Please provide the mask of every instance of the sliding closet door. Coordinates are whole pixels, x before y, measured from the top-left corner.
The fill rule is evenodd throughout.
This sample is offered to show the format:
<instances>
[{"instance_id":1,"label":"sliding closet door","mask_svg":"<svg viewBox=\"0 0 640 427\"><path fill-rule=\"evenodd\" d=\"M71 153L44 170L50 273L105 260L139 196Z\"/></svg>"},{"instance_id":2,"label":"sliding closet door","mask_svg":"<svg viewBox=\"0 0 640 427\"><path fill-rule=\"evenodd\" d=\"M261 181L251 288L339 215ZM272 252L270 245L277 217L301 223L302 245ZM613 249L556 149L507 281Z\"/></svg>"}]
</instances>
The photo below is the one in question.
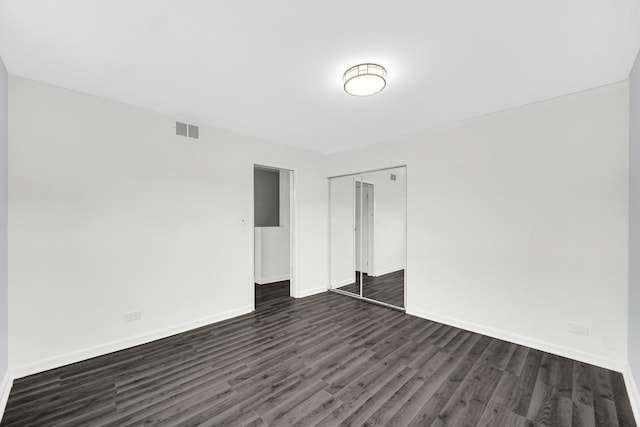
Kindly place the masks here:
<instances>
[{"instance_id":1,"label":"sliding closet door","mask_svg":"<svg viewBox=\"0 0 640 427\"><path fill-rule=\"evenodd\" d=\"M359 247L356 241L356 197L358 190L356 186L357 176L343 176L329 179L330 207L330 276L332 289L358 296L361 296L359 270Z\"/></svg>"},{"instance_id":2,"label":"sliding closet door","mask_svg":"<svg viewBox=\"0 0 640 427\"><path fill-rule=\"evenodd\" d=\"M401 308L405 305L404 287L405 280L404 276L406 252L406 167L381 170L362 174L361 188L362 198L361 206L362 214L360 240L362 274L361 285L363 297Z\"/></svg>"},{"instance_id":3,"label":"sliding closet door","mask_svg":"<svg viewBox=\"0 0 640 427\"><path fill-rule=\"evenodd\" d=\"M402 309L405 305L406 212L406 166L333 178L329 178L330 202L330 268L331 290Z\"/></svg>"}]
</instances>

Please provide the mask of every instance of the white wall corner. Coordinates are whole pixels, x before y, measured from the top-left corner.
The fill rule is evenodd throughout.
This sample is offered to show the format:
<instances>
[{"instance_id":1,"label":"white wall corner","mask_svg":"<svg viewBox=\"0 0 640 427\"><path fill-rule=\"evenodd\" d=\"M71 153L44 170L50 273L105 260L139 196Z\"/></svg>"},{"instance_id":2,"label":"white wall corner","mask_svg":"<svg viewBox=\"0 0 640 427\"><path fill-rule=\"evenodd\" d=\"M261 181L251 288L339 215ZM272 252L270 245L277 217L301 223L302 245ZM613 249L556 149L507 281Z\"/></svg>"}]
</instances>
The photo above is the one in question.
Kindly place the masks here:
<instances>
[{"instance_id":1,"label":"white wall corner","mask_svg":"<svg viewBox=\"0 0 640 427\"><path fill-rule=\"evenodd\" d=\"M624 361L612 359L562 346L550 342L529 337L469 322L451 318L437 314L431 313L408 306L405 313L418 317L456 327L466 330L539 350L608 369L624 373L628 371L628 364Z\"/></svg>"},{"instance_id":2,"label":"white wall corner","mask_svg":"<svg viewBox=\"0 0 640 427\"><path fill-rule=\"evenodd\" d=\"M93 358L114 352L144 344L215 323L252 312L254 307L246 306L237 309L195 320L143 334L83 349L36 362L18 366L11 370L11 379L20 378Z\"/></svg>"},{"instance_id":3,"label":"white wall corner","mask_svg":"<svg viewBox=\"0 0 640 427\"><path fill-rule=\"evenodd\" d=\"M6 372L4 376L0 381L0 421L2 420L6 406L13 383L13 378L10 372Z\"/></svg>"},{"instance_id":4,"label":"white wall corner","mask_svg":"<svg viewBox=\"0 0 640 427\"><path fill-rule=\"evenodd\" d=\"M630 401L634 416L636 422L640 421L640 389L638 388L638 384L635 379L631 368L629 364L623 372L624 379L627 391Z\"/></svg>"}]
</instances>

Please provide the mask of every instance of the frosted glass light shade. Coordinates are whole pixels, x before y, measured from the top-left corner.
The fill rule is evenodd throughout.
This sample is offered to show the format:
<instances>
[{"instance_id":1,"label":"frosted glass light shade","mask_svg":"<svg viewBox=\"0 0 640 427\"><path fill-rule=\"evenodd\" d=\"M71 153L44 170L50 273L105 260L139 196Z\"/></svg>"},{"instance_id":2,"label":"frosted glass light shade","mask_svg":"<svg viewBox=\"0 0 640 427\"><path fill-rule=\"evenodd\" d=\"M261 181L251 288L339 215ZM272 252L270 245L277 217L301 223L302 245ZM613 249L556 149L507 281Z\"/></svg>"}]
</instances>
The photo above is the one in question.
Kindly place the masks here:
<instances>
[{"instance_id":1,"label":"frosted glass light shade","mask_svg":"<svg viewBox=\"0 0 640 427\"><path fill-rule=\"evenodd\" d=\"M384 67L376 64L366 63L368 64L360 64L350 68L345 72L343 77L344 83L344 89L348 94L356 96L365 96L372 95L381 91L386 85L386 71Z\"/></svg>"}]
</instances>

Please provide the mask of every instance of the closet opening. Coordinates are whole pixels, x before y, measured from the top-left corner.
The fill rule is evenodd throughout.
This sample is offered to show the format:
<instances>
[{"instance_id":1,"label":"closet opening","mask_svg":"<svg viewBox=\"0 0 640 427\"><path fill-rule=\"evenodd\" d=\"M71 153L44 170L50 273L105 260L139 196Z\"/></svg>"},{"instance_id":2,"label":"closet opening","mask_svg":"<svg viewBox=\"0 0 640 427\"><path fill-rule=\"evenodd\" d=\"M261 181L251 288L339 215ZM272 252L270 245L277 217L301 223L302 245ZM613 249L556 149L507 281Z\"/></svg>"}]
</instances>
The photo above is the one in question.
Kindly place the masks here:
<instances>
[{"instance_id":1,"label":"closet opening","mask_svg":"<svg viewBox=\"0 0 640 427\"><path fill-rule=\"evenodd\" d=\"M329 178L330 290L343 294L404 311L406 300L406 166L389 168Z\"/></svg>"}]
</instances>

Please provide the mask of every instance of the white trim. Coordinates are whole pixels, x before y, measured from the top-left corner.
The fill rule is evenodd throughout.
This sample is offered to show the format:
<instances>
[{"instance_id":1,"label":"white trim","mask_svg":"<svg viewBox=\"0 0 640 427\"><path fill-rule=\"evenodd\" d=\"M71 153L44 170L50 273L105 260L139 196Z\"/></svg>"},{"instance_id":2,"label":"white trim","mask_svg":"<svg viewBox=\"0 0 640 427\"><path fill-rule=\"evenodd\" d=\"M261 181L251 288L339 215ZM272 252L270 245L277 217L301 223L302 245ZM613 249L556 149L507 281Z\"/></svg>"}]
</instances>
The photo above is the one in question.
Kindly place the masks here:
<instances>
[{"instance_id":1,"label":"white trim","mask_svg":"<svg viewBox=\"0 0 640 427\"><path fill-rule=\"evenodd\" d=\"M355 277L351 277L353 278L341 280L332 284L332 288L340 287L343 286L355 283L356 282L356 278Z\"/></svg>"},{"instance_id":2,"label":"white trim","mask_svg":"<svg viewBox=\"0 0 640 427\"><path fill-rule=\"evenodd\" d=\"M558 355L620 372L625 372L627 369L627 362L608 358L559 345L546 341L536 339L498 329L487 327L473 323L459 320L413 308L407 306L406 313L412 315L463 329L503 340Z\"/></svg>"},{"instance_id":3,"label":"white trim","mask_svg":"<svg viewBox=\"0 0 640 427\"><path fill-rule=\"evenodd\" d=\"M294 297L296 298L302 298L322 293L323 293L329 290L325 287L317 287L319 288L309 289L311 290L306 290Z\"/></svg>"},{"instance_id":4,"label":"white trim","mask_svg":"<svg viewBox=\"0 0 640 427\"><path fill-rule=\"evenodd\" d=\"M262 268L261 264L262 258L261 252L262 240L262 232L260 228L254 227L252 251L253 255L252 271L254 276L253 282L258 283L262 280L261 276L262 272Z\"/></svg>"},{"instance_id":5,"label":"white trim","mask_svg":"<svg viewBox=\"0 0 640 427\"><path fill-rule=\"evenodd\" d=\"M297 202L295 191L295 171L290 169L289 174L289 263L290 297L296 295L298 286L297 281L298 273L297 256L298 244L297 238L299 235L299 231L297 227L297 210L295 205Z\"/></svg>"},{"instance_id":6,"label":"white trim","mask_svg":"<svg viewBox=\"0 0 640 427\"><path fill-rule=\"evenodd\" d=\"M19 378L67 365L128 348L147 343L214 323L252 312L253 308L250 305L237 309L206 317L147 333L138 335L83 349L56 356L33 363L26 364L16 367L11 370L12 378Z\"/></svg>"},{"instance_id":7,"label":"white trim","mask_svg":"<svg viewBox=\"0 0 640 427\"><path fill-rule=\"evenodd\" d=\"M374 277L376 277L392 273L403 270L405 268L402 266L397 266L399 267L394 267L385 269L378 271L376 271Z\"/></svg>"},{"instance_id":8,"label":"white trim","mask_svg":"<svg viewBox=\"0 0 640 427\"><path fill-rule=\"evenodd\" d=\"M327 239L328 237L327 244L328 242L327 249L328 260L327 265L327 289L331 289L333 287L332 282L332 242L331 231L332 227L331 214L331 182L329 178L327 178L328 201L327 206L328 229Z\"/></svg>"},{"instance_id":9,"label":"white trim","mask_svg":"<svg viewBox=\"0 0 640 427\"><path fill-rule=\"evenodd\" d=\"M631 367L627 366L623 373L624 378L627 391L636 422L640 421L640 388L638 388L638 384L635 380Z\"/></svg>"},{"instance_id":10,"label":"white trim","mask_svg":"<svg viewBox=\"0 0 640 427\"><path fill-rule=\"evenodd\" d=\"M4 376L0 382L0 422L3 416L13 383L13 378L9 371L7 371Z\"/></svg>"},{"instance_id":11,"label":"white trim","mask_svg":"<svg viewBox=\"0 0 640 427\"><path fill-rule=\"evenodd\" d=\"M289 280L290 280L290 275L287 274L282 276L269 278L258 280L256 277L255 282L255 283L259 285L263 285L278 282Z\"/></svg>"}]
</instances>

